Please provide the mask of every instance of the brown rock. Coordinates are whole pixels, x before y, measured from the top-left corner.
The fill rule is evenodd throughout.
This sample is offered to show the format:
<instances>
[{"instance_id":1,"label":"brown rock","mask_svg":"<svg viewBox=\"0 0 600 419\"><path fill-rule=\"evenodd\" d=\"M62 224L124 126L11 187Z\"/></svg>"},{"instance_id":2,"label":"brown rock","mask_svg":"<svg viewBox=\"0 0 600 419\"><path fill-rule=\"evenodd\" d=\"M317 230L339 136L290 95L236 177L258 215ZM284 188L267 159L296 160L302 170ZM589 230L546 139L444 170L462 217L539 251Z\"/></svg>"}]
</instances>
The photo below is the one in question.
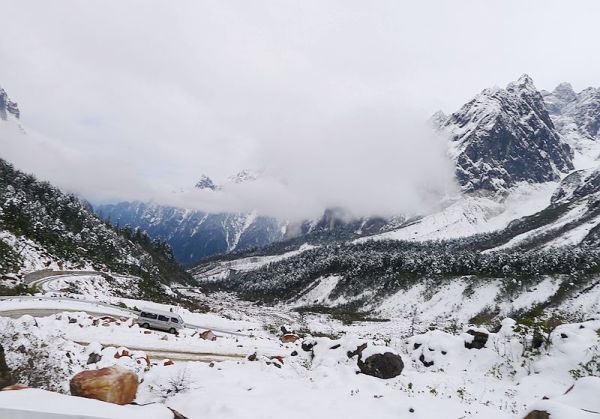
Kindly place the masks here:
<instances>
[{"instance_id":1,"label":"brown rock","mask_svg":"<svg viewBox=\"0 0 600 419\"><path fill-rule=\"evenodd\" d=\"M174 362L172 360L168 359L167 359L163 361L163 366L169 366L174 365Z\"/></svg>"},{"instance_id":2,"label":"brown rock","mask_svg":"<svg viewBox=\"0 0 600 419\"><path fill-rule=\"evenodd\" d=\"M0 391L10 391L21 390L29 388L28 386L21 384L18 383L2 388Z\"/></svg>"},{"instance_id":3,"label":"brown rock","mask_svg":"<svg viewBox=\"0 0 600 419\"><path fill-rule=\"evenodd\" d=\"M70 382L70 390L72 395L89 398L122 405L130 403L135 399L138 386L138 378L135 373L119 366L113 366L111 367L94 370L83 371L75 375Z\"/></svg>"},{"instance_id":4,"label":"brown rock","mask_svg":"<svg viewBox=\"0 0 600 419\"><path fill-rule=\"evenodd\" d=\"M547 411L534 410L525 416L524 419L550 419L550 415Z\"/></svg>"},{"instance_id":5,"label":"brown rock","mask_svg":"<svg viewBox=\"0 0 600 419\"><path fill-rule=\"evenodd\" d=\"M282 336L281 335L280 341L283 343L292 343L298 340L299 338L300 337L294 334L286 334Z\"/></svg>"},{"instance_id":6,"label":"brown rock","mask_svg":"<svg viewBox=\"0 0 600 419\"><path fill-rule=\"evenodd\" d=\"M207 331L200 333L199 337L202 339L212 341L216 341L217 337L212 331L213 330L207 330Z\"/></svg>"}]
</instances>

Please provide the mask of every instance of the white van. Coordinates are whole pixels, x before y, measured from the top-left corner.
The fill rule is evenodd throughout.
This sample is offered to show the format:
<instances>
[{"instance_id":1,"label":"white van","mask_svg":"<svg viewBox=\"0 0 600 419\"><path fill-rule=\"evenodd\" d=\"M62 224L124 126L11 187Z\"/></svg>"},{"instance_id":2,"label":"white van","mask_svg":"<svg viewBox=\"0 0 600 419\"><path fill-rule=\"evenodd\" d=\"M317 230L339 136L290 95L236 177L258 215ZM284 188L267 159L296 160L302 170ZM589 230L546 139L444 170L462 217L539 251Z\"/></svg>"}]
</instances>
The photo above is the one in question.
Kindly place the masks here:
<instances>
[{"instance_id":1,"label":"white van","mask_svg":"<svg viewBox=\"0 0 600 419\"><path fill-rule=\"evenodd\" d=\"M148 309L140 312L137 320L137 324L144 328L151 328L166 331L173 334L176 334L178 330L184 328L184 323L181 317L177 313L157 310L153 309Z\"/></svg>"}]
</instances>

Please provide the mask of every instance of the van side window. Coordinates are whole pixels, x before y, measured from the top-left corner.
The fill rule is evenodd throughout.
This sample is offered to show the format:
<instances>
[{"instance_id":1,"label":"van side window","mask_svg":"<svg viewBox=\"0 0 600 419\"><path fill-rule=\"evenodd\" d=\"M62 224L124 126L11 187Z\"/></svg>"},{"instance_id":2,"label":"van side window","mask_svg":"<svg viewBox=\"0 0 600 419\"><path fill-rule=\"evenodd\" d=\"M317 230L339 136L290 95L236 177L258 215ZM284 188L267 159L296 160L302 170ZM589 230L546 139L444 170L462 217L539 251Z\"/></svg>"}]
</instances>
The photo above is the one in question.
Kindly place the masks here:
<instances>
[{"instance_id":1,"label":"van side window","mask_svg":"<svg viewBox=\"0 0 600 419\"><path fill-rule=\"evenodd\" d=\"M177 318L173 318L172 316L171 321L171 322L175 323L179 323L179 320Z\"/></svg>"},{"instance_id":2,"label":"van side window","mask_svg":"<svg viewBox=\"0 0 600 419\"><path fill-rule=\"evenodd\" d=\"M157 317L157 315L152 313L143 312L139 315L142 317L152 319L156 319Z\"/></svg>"},{"instance_id":3,"label":"van side window","mask_svg":"<svg viewBox=\"0 0 600 419\"><path fill-rule=\"evenodd\" d=\"M159 322L160 321L168 322L169 320L169 318L165 316L161 315L159 315L158 318Z\"/></svg>"}]
</instances>

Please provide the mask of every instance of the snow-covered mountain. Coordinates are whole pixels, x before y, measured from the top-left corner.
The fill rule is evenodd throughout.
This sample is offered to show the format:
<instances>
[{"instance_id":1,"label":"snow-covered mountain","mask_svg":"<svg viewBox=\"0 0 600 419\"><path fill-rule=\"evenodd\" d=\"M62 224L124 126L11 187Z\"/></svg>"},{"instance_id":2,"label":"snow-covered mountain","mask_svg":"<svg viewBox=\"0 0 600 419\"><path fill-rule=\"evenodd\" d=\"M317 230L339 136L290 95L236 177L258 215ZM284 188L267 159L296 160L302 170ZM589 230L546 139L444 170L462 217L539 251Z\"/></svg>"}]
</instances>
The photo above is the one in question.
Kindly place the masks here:
<instances>
[{"instance_id":1,"label":"snow-covered mountain","mask_svg":"<svg viewBox=\"0 0 600 419\"><path fill-rule=\"evenodd\" d=\"M9 117L13 117L17 119L21 118L20 117L20 112L17 103L11 100L5 90L0 86L0 120L7 121Z\"/></svg>"},{"instance_id":2,"label":"snow-covered mountain","mask_svg":"<svg viewBox=\"0 0 600 419\"><path fill-rule=\"evenodd\" d=\"M104 219L116 225L138 227L147 232L152 237L161 237L170 244L178 261L185 264L190 264L204 257L226 253L236 250L244 250L269 244L284 237L286 231L285 225L270 217L258 216L255 212L245 213L220 213L212 214L197 210L190 210L155 204L136 201L100 205L95 208L97 214Z\"/></svg>"},{"instance_id":3,"label":"snow-covered mountain","mask_svg":"<svg viewBox=\"0 0 600 419\"><path fill-rule=\"evenodd\" d=\"M436 114L432 121L450 136L450 154L456 163L456 177L465 192L484 190L495 192L505 190L521 182L541 183L560 179L561 175L573 170L572 152L569 146L560 136L545 106L543 98L528 75L523 75L515 82L510 83L505 89L495 87L486 89L443 121L440 113Z\"/></svg>"},{"instance_id":4,"label":"snow-covered mountain","mask_svg":"<svg viewBox=\"0 0 600 419\"><path fill-rule=\"evenodd\" d=\"M574 149L574 164L576 169L587 169L597 167L600 162L600 88L589 87L576 94L569 83L561 83L552 92L542 91L545 104L556 127L564 139Z\"/></svg>"}]
</instances>

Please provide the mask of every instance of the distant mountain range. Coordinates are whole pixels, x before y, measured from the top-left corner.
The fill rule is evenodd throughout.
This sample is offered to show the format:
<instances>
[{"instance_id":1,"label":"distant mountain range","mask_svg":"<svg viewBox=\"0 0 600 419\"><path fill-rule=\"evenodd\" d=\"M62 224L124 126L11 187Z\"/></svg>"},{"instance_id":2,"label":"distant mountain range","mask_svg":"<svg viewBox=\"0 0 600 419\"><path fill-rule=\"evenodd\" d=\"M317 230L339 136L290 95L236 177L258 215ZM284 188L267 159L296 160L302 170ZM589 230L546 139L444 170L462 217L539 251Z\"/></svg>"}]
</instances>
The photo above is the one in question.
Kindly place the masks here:
<instances>
[{"instance_id":1,"label":"distant mountain range","mask_svg":"<svg viewBox=\"0 0 600 419\"><path fill-rule=\"evenodd\" d=\"M262 217L255 214L213 214L138 202L99 206L95 209L102 217L120 225L128 224L148 231L151 236L162 237L171 244L179 261L188 264L205 257L236 251L243 251L294 238L307 237L307 243L327 235L345 239L381 234L385 237L406 237L405 231L411 231L410 239L462 236L488 230L493 227L502 228L503 224L480 226L499 214L509 221L511 211L516 216L530 215L524 205L513 211L506 201L512 190L518 187L526 200L532 194L539 199L541 186L558 181L573 170L593 167L600 153L597 142L600 120L600 94L598 89L590 88L576 94L567 82L560 85L552 92L538 91L529 75L524 75L504 88L493 87L484 90L454 113L447 115L440 111L433 115L430 122L449 139L448 152L455 163L457 179L464 197L451 202L434 223L436 234L424 233L415 224L430 222L432 218L405 220L401 213L391 221L380 218L349 220L342 209L328 209L319 220L307 220L298 226L291 226L284 220ZM243 170L228 181L238 183L256 179L257 175ZM204 175L195 187L219 191L220 186ZM523 185L533 186L526 193Z\"/></svg>"}]
</instances>

